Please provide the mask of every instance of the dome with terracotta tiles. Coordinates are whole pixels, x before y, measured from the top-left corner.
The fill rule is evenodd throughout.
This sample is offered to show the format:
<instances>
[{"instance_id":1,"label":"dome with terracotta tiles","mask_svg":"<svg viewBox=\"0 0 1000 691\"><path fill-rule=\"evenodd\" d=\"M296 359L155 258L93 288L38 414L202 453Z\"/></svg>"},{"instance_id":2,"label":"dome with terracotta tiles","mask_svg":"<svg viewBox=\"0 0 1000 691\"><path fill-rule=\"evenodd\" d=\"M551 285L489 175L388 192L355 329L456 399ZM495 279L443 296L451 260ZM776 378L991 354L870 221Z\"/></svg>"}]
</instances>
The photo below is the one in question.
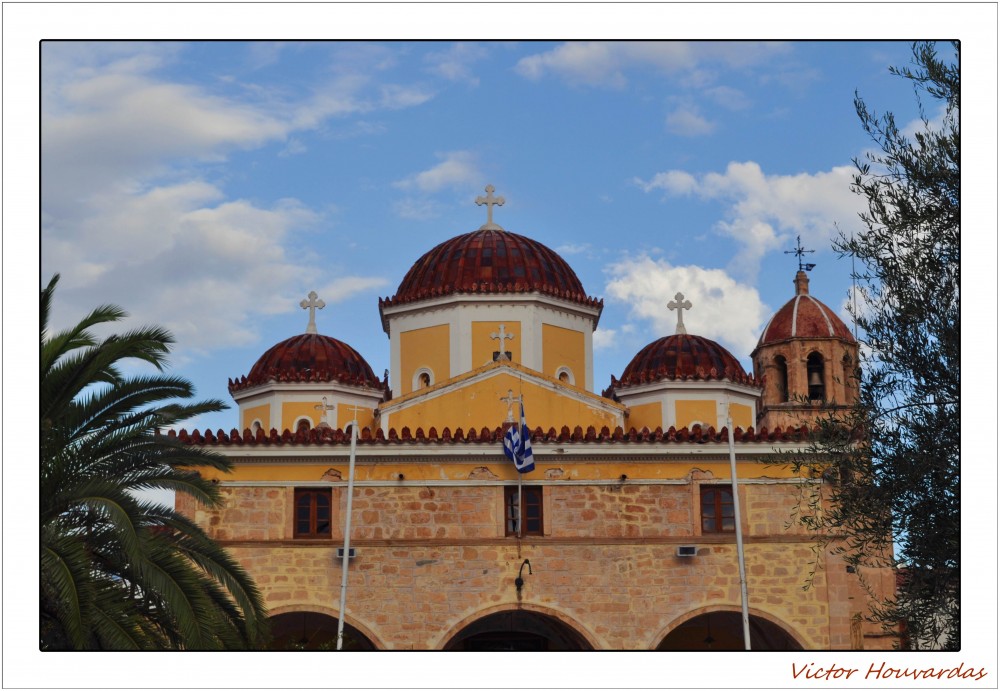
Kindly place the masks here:
<instances>
[{"instance_id":1,"label":"dome with terracotta tiles","mask_svg":"<svg viewBox=\"0 0 1000 691\"><path fill-rule=\"evenodd\" d=\"M808 278L803 271L799 271L795 277L796 295L775 313L766 325L757 344L757 348L774 343L795 339L815 339L832 338L854 343L855 339L846 325L829 307L808 293Z\"/></svg>"},{"instance_id":2,"label":"dome with terracotta tiles","mask_svg":"<svg viewBox=\"0 0 1000 691\"><path fill-rule=\"evenodd\" d=\"M629 386L655 382L665 379L676 380L728 380L741 383L753 383L752 377L748 375L739 362L728 350L710 339L685 333L679 333L661 338L649 344L637 353L625 368L620 379L613 379L612 387Z\"/></svg>"},{"instance_id":3,"label":"dome with terracotta tiles","mask_svg":"<svg viewBox=\"0 0 1000 691\"><path fill-rule=\"evenodd\" d=\"M500 294L537 292L575 302L599 306L604 302L587 296L579 279L571 267L555 252L541 243L521 235L500 229L482 229L457 236L438 245L419 258L405 275L394 296L380 301L380 308L454 294Z\"/></svg>"},{"instance_id":4,"label":"dome with terracotta tiles","mask_svg":"<svg viewBox=\"0 0 1000 691\"><path fill-rule=\"evenodd\" d=\"M364 358L350 346L334 338L316 333L307 332L282 341L267 350L257 361L246 376L229 382L230 393L271 382L337 382L342 384L382 389L383 385Z\"/></svg>"}]
</instances>

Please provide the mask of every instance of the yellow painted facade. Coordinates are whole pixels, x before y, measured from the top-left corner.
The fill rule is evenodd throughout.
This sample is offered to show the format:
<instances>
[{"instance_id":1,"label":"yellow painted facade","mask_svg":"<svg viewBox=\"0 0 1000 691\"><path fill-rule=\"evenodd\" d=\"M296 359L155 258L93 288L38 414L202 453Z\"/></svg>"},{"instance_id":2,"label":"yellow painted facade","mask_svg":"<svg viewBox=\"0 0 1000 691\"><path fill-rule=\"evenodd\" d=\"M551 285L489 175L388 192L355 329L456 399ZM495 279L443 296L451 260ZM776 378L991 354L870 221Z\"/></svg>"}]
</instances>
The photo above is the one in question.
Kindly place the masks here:
<instances>
[{"instance_id":1,"label":"yellow painted facade","mask_svg":"<svg viewBox=\"0 0 1000 691\"><path fill-rule=\"evenodd\" d=\"M511 352L511 361L521 363L522 344L523 336L520 321L473 321L471 331L472 366L475 368L493 361L493 352L499 351L499 341L491 338L491 334L499 333L500 325L504 325L506 334L513 334L515 338L504 340L504 352Z\"/></svg>"},{"instance_id":2,"label":"yellow painted facade","mask_svg":"<svg viewBox=\"0 0 1000 691\"><path fill-rule=\"evenodd\" d=\"M305 417L310 419L310 427L314 427L320 423L322 412L315 407L321 403L320 397L317 395L317 400L308 402L286 402L282 404L282 415L281 430L285 429L295 432L295 421L300 418Z\"/></svg>"},{"instance_id":3,"label":"yellow painted facade","mask_svg":"<svg viewBox=\"0 0 1000 691\"><path fill-rule=\"evenodd\" d=\"M425 367L433 372L432 383L446 380L450 375L450 330L448 324L412 330L400 333L400 354L401 384L403 393L408 393L414 389L413 380L418 370Z\"/></svg>"},{"instance_id":4,"label":"yellow painted facade","mask_svg":"<svg viewBox=\"0 0 1000 691\"><path fill-rule=\"evenodd\" d=\"M646 428L650 430L654 430L658 427L662 427L663 416L662 403L658 401L654 402L629 406L628 427L634 427L639 430Z\"/></svg>"},{"instance_id":5,"label":"yellow painted facade","mask_svg":"<svg viewBox=\"0 0 1000 691\"><path fill-rule=\"evenodd\" d=\"M479 429L484 426L494 429L504 421L507 407L500 399L513 390L515 395L523 394L526 415L532 428L540 426L544 431L553 426L558 431L569 419L584 429L591 425L598 429L607 426L611 429L621 424L621 412L624 408L592 394L587 394L593 401L569 397L556 391L556 382L543 386L516 375L517 369L506 368L501 372L488 378L461 386L451 387L439 393L433 389L423 399L398 409L394 406L383 406L383 424L396 429L407 427L414 431L419 427L426 431L433 426L440 432L446 425L452 429L473 427ZM496 367L491 365L481 371Z\"/></svg>"},{"instance_id":6,"label":"yellow painted facade","mask_svg":"<svg viewBox=\"0 0 1000 691\"><path fill-rule=\"evenodd\" d=\"M259 420L263 429L267 431L270 427L270 404L264 404L244 409L242 413L242 424L241 429L250 429L255 419Z\"/></svg>"},{"instance_id":7,"label":"yellow painted facade","mask_svg":"<svg viewBox=\"0 0 1000 691\"><path fill-rule=\"evenodd\" d=\"M542 324L543 348L543 373L551 377L557 377L557 370L562 367L567 367L572 371L576 387L584 388L586 380L584 333L548 324Z\"/></svg>"},{"instance_id":8,"label":"yellow painted facade","mask_svg":"<svg viewBox=\"0 0 1000 691\"><path fill-rule=\"evenodd\" d=\"M714 400L678 400L675 404L676 428L689 427L696 422L707 426L718 427L717 414L718 403Z\"/></svg>"},{"instance_id":9,"label":"yellow painted facade","mask_svg":"<svg viewBox=\"0 0 1000 691\"><path fill-rule=\"evenodd\" d=\"M337 428L346 430L348 424L352 422L356 413L352 410L353 404L339 404L337 414ZM359 430L367 428L372 429L374 425L374 410L360 406L357 415Z\"/></svg>"},{"instance_id":10,"label":"yellow painted facade","mask_svg":"<svg viewBox=\"0 0 1000 691\"><path fill-rule=\"evenodd\" d=\"M733 419L733 425L738 428L747 429L754 425L752 409L750 406L733 403L731 406L731 415Z\"/></svg>"}]
</instances>

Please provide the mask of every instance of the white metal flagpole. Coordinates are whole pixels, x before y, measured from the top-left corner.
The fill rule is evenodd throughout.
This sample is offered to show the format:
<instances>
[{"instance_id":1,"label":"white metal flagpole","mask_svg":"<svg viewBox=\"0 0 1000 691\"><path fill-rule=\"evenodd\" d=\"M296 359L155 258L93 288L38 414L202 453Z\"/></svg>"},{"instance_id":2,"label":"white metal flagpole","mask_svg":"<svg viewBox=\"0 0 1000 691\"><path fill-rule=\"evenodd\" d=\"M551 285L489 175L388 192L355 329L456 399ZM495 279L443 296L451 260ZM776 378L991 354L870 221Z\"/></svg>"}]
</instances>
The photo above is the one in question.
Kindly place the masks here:
<instances>
[{"instance_id":1,"label":"white metal flagpole","mask_svg":"<svg viewBox=\"0 0 1000 691\"><path fill-rule=\"evenodd\" d=\"M344 542L342 564L342 577L340 599L340 604L338 615L337 650L343 650L343 636L346 611L346 601L348 578L348 570L350 559L350 546L352 506L355 470L356 444L358 436L358 423L357 416L358 406L353 406L354 418L351 424L352 429L346 504L346 514L344 528Z\"/></svg>"},{"instance_id":2,"label":"white metal flagpole","mask_svg":"<svg viewBox=\"0 0 1000 691\"><path fill-rule=\"evenodd\" d=\"M727 397L726 406L726 419L731 471L731 481L735 522L741 595L742 620L745 650L751 650L749 622L747 584L741 520L741 513L739 500L733 422L731 414L731 404Z\"/></svg>"}]
</instances>

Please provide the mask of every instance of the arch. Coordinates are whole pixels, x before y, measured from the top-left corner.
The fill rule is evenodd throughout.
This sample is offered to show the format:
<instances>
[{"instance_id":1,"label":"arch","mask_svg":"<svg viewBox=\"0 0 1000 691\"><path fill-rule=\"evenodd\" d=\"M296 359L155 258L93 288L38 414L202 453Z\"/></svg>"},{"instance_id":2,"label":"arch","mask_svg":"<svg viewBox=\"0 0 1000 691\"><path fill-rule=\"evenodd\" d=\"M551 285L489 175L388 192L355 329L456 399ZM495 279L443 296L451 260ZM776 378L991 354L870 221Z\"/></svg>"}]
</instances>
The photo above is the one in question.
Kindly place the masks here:
<instances>
[{"instance_id":1,"label":"arch","mask_svg":"<svg viewBox=\"0 0 1000 691\"><path fill-rule=\"evenodd\" d=\"M778 402L789 402L788 374L787 361L785 357L779 354L774 357L775 383L775 390Z\"/></svg>"},{"instance_id":2,"label":"arch","mask_svg":"<svg viewBox=\"0 0 1000 691\"><path fill-rule=\"evenodd\" d=\"M299 431L307 431L312 428L313 422L311 418L307 416L300 416L293 422L293 433L297 433Z\"/></svg>"},{"instance_id":3,"label":"arch","mask_svg":"<svg viewBox=\"0 0 1000 691\"><path fill-rule=\"evenodd\" d=\"M738 605L718 604L694 609L675 619L657 633L649 642L649 650L743 650L742 611ZM751 648L755 650L805 650L806 646L800 633L779 618L760 610L749 607L751 640ZM697 645L689 647L676 645L680 637L686 637L689 646L693 637ZM710 635L713 640L711 646L704 641ZM714 619L708 615L717 615Z\"/></svg>"},{"instance_id":4,"label":"arch","mask_svg":"<svg viewBox=\"0 0 1000 691\"><path fill-rule=\"evenodd\" d=\"M414 372L412 383L412 390L415 391L432 386L434 383L434 372L429 368L425 367L421 367Z\"/></svg>"},{"instance_id":5,"label":"arch","mask_svg":"<svg viewBox=\"0 0 1000 691\"><path fill-rule=\"evenodd\" d=\"M487 643L482 634L489 634L492 626L503 625L524 626L524 622L503 621L505 616L519 613L542 620L542 624L564 639L560 643L568 643L576 647L562 648L569 650L597 650L603 647L595 635L576 620L565 613L554 608L528 603L506 603L479 610L463 618L442 635L432 649L437 650L462 650L461 644L475 637L474 644ZM530 633L521 631L530 635L525 642L531 643Z\"/></svg>"},{"instance_id":6,"label":"arch","mask_svg":"<svg viewBox=\"0 0 1000 691\"><path fill-rule=\"evenodd\" d=\"M257 432L262 430L263 428L262 422L259 418L255 418L251 423L249 427L250 430L255 436Z\"/></svg>"},{"instance_id":7,"label":"arch","mask_svg":"<svg viewBox=\"0 0 1000 691\"><path fill-rule=\"evenodd\" d=\"M319 650L336 650L337 610L322 606L297 604L271 608L269 612L269 620L271 624L272 642L268 647L272 650ZM316 617L320 621L327 620L327 630L332 626L332 646L327 646L331 641L321 637L303 645L300 639L290 639L287 629L284 642L278 640L275 629L275 620L280 616L307 614L306 621L309 622L309 615ZM345 620L345 650L385 650L385 644L367 626L348 616ZM290 626L299 625L292 619L286 619ZM357 647L349 647L350 641L354 641ZM281 634L283 629L279 628L277 633ZM286 642L294 645L285 645Z\"/></svg>"},{"instance_id":8,"label":"arch","mask_svg":"<svg viewBox=\"0 0 1000 691\"><path fill-rule=\"evenodd\" d=\"M555 378L566 384L575 385L575 377L573 372L568 366L560 366L555 373Z\"/></svg>"},{"instance_id":9,"label":"arch","mask_svg":"<svg viewBox=\"0 0 1000 691\"><path fill-rule=\"evenodd\" d=\"M811 351L807 357L806 362L807 375L808 397L810 401L826 401L826 390L825 365L824 358L818 351Z\"/></svg>"}]
</instances>

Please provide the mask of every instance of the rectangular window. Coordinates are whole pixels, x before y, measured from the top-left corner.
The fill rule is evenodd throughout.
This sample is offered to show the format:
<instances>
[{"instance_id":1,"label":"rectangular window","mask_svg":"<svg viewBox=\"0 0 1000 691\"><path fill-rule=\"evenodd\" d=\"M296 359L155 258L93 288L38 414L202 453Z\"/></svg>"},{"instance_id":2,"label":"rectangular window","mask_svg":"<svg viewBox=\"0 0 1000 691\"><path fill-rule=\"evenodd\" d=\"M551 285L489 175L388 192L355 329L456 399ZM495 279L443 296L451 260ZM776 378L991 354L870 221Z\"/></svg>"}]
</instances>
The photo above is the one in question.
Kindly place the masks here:
<instances>
[{"instance_id":1,"label":"rectangular window","mask_svg":"<svg viewBox=\"0 0 1000 691\"><path fill-rule=\"evenodd\" d=\"M525 486L521 488L521 504L519 504L519 497L518 486L508 486L504 488L505 520L505 535L543 535L542 488L537 486ZM523 520L523 531L519 529Z\"/></svg>"},{"instance_id":2,"label":"rectangular window","mask_svg":"<svg viewBox=\"0 0 1000 691\"><path fill-rule=\"evenodd\" d=\"M295 489L295 495L294 538L327 538L331 537L332 499L332 489Z\"/></svg>"},{"instance_id":3,"label":"rectangular window","mask_svg":"<svg viewBox=\"0 0 1000 691\"><path fill-rule=\"evenodd\" d=\"M718 533L735 532L735 515L731 490L720 486L712 485L701 486L701 515L702 533Z\"/></svg>"}]
</instances>

